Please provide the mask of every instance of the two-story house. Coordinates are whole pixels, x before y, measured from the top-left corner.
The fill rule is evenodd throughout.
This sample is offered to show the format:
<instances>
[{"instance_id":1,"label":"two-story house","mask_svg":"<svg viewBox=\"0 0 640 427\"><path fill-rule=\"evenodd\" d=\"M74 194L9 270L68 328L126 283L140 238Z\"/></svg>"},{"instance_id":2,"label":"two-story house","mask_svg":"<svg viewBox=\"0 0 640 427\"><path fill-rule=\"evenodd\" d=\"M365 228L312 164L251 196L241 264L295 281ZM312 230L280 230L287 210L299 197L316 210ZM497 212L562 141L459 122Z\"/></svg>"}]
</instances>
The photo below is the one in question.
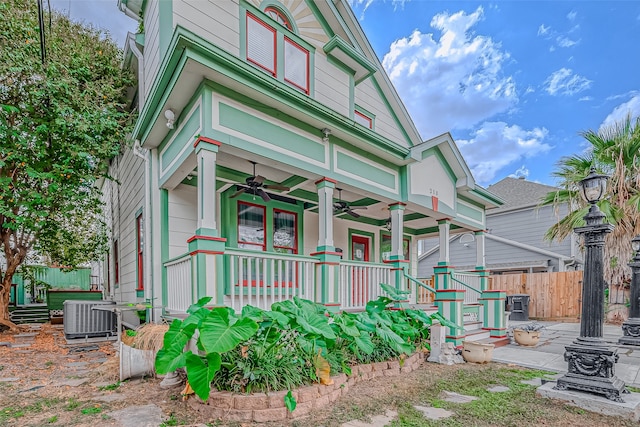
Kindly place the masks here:
<instances>
[{"instance_id":1,"label":"two-story house","mask_svg":"<svg viewBox=\"0 0 640 427\"><path fill-rule=\"evenodd\" d=\"M477 185L451 137L446 133L423 142L346 0L238 0L221 1L119 0L120 10L140 20L140 33L128 35L125 64L138 73L137 100L139 115L128 148L111 164L110 173L116 180L103 183L107 219L111 229L111 249L105 264L103 279L106 291L115 301L151 301L154 317L183 313L191 303L206 295L214 297L212 303L239 308L246 304L268 307L272 302L297 296L322 303L330 309L358 309L381 294L380 282L405 290L410 285L406 276L417 275L417 239L448 234L450 229L480 232L486 228L484 209L499 205L499 200Z\"/></svg>"}]
</instances>

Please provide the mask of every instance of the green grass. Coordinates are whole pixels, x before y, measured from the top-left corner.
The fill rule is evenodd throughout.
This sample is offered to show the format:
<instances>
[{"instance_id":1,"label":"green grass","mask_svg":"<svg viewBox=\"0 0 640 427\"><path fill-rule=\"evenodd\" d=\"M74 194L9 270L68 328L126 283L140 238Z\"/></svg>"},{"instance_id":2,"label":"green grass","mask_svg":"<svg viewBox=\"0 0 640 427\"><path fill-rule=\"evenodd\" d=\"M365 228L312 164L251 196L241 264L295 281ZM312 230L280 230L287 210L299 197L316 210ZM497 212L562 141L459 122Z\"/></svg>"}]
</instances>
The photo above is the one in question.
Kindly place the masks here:
<instances>
[{"instance_id":1,"label":"green grass","mask_svg":"<svg viewBox=\"0 0 640 427\"><path fill-rule=\"evenodd\" d=\"M29 413L37 413L49 408L53 407L59 403L61 399L55 398L40 398L35 400L28 405L24 406L11 406L0 408L0 425L7 421L20 418Z\"/></svg>"},{"instance_id":2,"label":"green grass","mask_svg":"<svg viewBox=\"0 0 640 427\"><path fill-rule=\"evenodd\" d=\"M117 389L121 386L121 382L119 380L118 382L111 384L99 387L97 388L101 391L112 391Z\"/></svg>"}]
</instances>

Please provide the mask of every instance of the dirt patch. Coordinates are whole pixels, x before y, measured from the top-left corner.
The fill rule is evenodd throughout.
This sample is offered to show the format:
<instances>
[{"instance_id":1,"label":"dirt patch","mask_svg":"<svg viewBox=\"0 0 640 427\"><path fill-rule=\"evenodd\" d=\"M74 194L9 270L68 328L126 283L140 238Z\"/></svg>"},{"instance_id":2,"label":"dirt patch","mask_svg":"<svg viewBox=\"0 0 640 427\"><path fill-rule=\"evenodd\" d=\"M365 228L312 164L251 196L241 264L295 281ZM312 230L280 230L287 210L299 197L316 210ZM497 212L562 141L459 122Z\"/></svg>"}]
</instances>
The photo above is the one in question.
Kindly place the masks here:
<instances>
[{"instance_id":1,"label":"dirt patch","mask_svg":"<svg viewBox=\"0 0 640 427\"><path fill-rule=\"evenodd\" d=\"M14 348L0 347L0 378L13 378L8 382L0 382L0 426L120 426L121 424L106 414L126 407L153 404L161 408L165 425L192 425L200 423L221 426L252 426L250 423L229 423L219 420L205 419L181 399L182 386L167 390L160 388L158 378L135 379L118 384L118 360L112 343L106 343L84 350L67 346L60 327L45 325L34 337L30 346ZM471 364L448 366L428 363L415 371L395 377L380 377L356 384L347 394L324 410L312 412L309 417L288 423L262 424L269 427L284 426L338 426L345 422L357 419L367 420L370 416L384 413L387 408L399 412L399 417L391 426L468 425L482 426L521 425L585 426L636 426L634 422L594 414L535 396L535 388L522 385L518 390L519 380L510 379L515 375L526 371L517 367L498 364L479 365ZM484 390L492 385L510 385L515 391L503 401L490 402L485 408L477 404L459 405L443 403L439 397L442 390L464 393ZM431 424L413 410L413 405L444 407L456 413L454 417ZM19 342L14 333L0 333L0 342ZM498 406L499 417L482 415L484 410L489 411L492 406Z\"/></svg>"}]
</instances>

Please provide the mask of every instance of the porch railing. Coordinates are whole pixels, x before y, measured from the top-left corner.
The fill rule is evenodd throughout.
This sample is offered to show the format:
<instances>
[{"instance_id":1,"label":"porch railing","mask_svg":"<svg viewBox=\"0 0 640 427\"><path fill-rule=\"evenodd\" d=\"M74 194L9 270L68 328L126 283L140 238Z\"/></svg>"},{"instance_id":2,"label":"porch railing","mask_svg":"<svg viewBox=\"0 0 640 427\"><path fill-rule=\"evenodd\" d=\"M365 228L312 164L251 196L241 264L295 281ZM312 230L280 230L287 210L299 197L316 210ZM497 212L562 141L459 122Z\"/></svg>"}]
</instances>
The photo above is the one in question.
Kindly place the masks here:
<instances>
[{"instance_id":1,"label":"porch railing","mask_svg":"<svg viewBox=\"0 0 640 427\"><path fill-rule=\"evenodd\" d=\"M415 278L409 275L404 275L407 279L415 284L415 300L416 304L434 304L435 298L435 281L433 277L429 278Z\"/></svg>"},{"instance_id":2,"label":"porch railing","mask_svg":"<svg viewBox=\"0 0 640 427\"><path fill-rule=\"evenodd\" d=\"M176 259L168 261L164 265L166 269L167 279L167 303L166 310L170 312L186 312L189 306L194 302L194 298L192 282L192 273L191 256L186 254Z\"/></svg>"},{"instance_id":3,"label":"porch railing","mask_svg":"<svg viewBox=\"0 0 640 427\"><path fill-rule=\"evenodd\" d=\"M252 305L264 309L269 309L273 303L291 299L295 296L306 299L314 300L315 278L315 264L319 261L315 258L297 255L259 252L236 249L225 249L225 261L227 269L227 278L225 292L225 303L236 311L240 311L244 305Z\"/></svg>"},{"instance_id":4,"label":"porch railing","mask_svg":"<svg viewBox=\"0 0 640 427\"><path fill-rule=\"evenodd\" d=\"M340 300L342 309L360 310L365 308L368 301L374 300L384 294L380 282L396 288L395 273L390 265L382 264L376 264L352 261L342 261L339 268Z\"/></svg>"},{"instance_id":5,"label":"porch railing","mask_svg":"<svg viewBox=\"0 0 640 427\"><path fill-rule=\"evenodd\" d=\"M464 304L477 304L481 294L480 276L472 273L463 273L453 272L451 275L451 285L453 289L466 290L465 295Z\"/></svg>"}]
</instances>

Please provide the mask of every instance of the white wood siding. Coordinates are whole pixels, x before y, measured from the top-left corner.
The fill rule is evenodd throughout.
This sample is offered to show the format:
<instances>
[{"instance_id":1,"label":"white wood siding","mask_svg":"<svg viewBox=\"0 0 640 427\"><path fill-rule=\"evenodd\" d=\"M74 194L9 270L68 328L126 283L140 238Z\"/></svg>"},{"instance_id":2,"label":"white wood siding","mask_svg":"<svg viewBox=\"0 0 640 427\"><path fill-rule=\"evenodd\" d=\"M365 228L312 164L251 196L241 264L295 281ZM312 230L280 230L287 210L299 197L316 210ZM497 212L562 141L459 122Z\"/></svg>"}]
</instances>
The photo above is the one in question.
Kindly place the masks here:
<instances>
[{"instance_id":1,"label":"white wood siding","mask_svg":"<svg viewBox=\"0 0 640 427\"><path fill-rule=\"evenodd\" d=\"M387 105L383 100L369 78L359 84L355 88L355 104L367 110L375 115L375 131L381 135L403 146L408 146L408 145L400 129L392 116L389 112ZM377 72L385 72L381 70Z\"/></svg>"},{"instance_id":2,"label":"white wood siding","mask_svg":"<svg viewBox=\"0 0 640 427\"><path fill-rule=\"evenodd\" d=\"M349 111L350 101L349 97L350 89L350 80L348 75L343 71L329 62L325 53L321 50L316 50L315 61L315 99L332 109L345 116L350 117L352 113Z\"/></svg>"},{"instance_id":3,"label":"white wood siding","mask_svg":"<svg viewBox=\"0 0 640 427\"><path fill-rule=\"evenodd\" d=\"M136 301L137 275L137 255L136 226L135 215L144 206L144 172L145 164L142 159L134 155L131 149L127 148L122 155L113 160L109 172L117 181L107 182L103 191L106 204L106 209L111 218L110 263L111 290L116 301L125 302ZM113 245L114 240L118 240L119 270L119 288L114 287L115 279ZM142 214L144 219L144 210Z\"/></svg>"},{"instance_id":4,"label":"white wood siding","mask_svg":"<svg viewBox=\"0 0 640 427\"><path fill-rule=\"evenodd\" d=\"M188 185L181 184L173 190L169 192L168 196L169 250L169 259L185 254L188 249L187 240L194 236L197 225L197 187Z\"/></svg>"},{"instance_id":5,"label":"white wood siding","mask_svg":"<svg viewBox=\"0 0 640 427\"><path fill-rule=\"evenodd\" d=\"M173 19L174 27L178 25L196 34L206 40L218 46L234 55L239 56L239 6L237 1L226 0L222 1L218 0L206 0L193 1L175 0L173 3Z\"/></svg>"},{"instance_id":6,"label":"white wood siding","mask_svg":"<svg viewBox=\"0 0 640 427\"><path fill-rule=\"evenodd\" d=\"M147 99L150 91L153 85L160 66L161 60L159 48L159 2L155 1L150 1L145 11L144 18L145 43L143 56L144 60L145 99ZM141 104L140 109L144 108Z\"/></svg>"}]
</instances>

